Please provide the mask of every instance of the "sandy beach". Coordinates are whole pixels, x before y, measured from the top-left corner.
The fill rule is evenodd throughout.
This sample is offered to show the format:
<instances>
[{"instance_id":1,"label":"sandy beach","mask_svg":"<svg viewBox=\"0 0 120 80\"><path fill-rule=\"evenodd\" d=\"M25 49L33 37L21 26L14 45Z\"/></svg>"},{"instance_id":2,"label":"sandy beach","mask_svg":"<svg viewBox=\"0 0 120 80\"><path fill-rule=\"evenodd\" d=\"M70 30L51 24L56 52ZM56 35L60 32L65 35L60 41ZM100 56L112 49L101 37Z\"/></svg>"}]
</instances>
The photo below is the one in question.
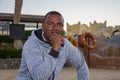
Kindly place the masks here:
<instances>
[{"instance_id":1,"label":"sandy beach","mask_svg":"<svg viewBox=\"0 0 120 80\"><path fill-rule=\"evenodd\" d=\"M120 70L106 69L95 69L91 68L89 69L90 71L90 80L120 80ZM62 72L61 72L58 80L77 80L77 76L76 71L73 67L68 67L70 68L63 68ZM18 72L18 69L12 69L10 70L0 70L0 80L16 80L16 76Z\"/></svg>"}]
</instances>

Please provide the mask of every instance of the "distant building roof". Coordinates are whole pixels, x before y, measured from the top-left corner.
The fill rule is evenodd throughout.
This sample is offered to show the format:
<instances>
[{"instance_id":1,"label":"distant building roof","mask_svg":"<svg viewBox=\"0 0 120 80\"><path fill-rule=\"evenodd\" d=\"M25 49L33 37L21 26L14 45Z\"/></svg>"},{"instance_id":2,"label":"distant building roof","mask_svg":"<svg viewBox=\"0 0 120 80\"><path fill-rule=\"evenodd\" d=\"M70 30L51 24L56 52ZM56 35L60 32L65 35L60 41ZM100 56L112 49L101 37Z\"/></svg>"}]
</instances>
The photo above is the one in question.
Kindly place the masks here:
<instances>
[{"instance_id":1,"label":"distant building roof","mask_svg":"<svg viewBox=\"0 0 120 80\"><path fill-rule=\"evenodd\" d=\"M36 22L41 23L43 20L44 16L40 15L33 15L21 14L20 18L20 22ZM0 21L13 21L13 15L15 14L9 13L0 13Z\"/></svg>"}]
</instances>

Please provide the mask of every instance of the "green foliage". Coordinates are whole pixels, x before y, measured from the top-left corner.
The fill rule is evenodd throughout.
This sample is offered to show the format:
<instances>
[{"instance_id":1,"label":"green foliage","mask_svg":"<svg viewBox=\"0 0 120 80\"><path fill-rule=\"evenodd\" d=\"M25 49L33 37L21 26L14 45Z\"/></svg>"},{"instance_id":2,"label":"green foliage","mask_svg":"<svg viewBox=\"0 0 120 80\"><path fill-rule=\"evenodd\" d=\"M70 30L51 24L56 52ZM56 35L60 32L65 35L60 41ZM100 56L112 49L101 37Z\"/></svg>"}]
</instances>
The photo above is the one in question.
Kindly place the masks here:
<instances>
[{"instance_id":1,"label":"green foliage","mask_svg":"<svg viewBox=\"0 0 120 80\"><path fill-rule=\"evenodd\" d=\"M0 59L14 58L21 58L21 55L22 49L18 49L13 47L0 47ZM9 38L9 35L0 35L0 44L5 43L9 45L5 45L8 46L10 45L8 44L13 44L14 40L14 39ZM28 37L29 35L30 37L30 35L32 31L33 30L26 30L25 32L25 36L24 41L26 41Z\"/></svg>"},{"instance_id":2,"label":"green foliage","mask_svg":"<svg viewBox=\"0 0 120 80\"><path fill-rule=\"evenodd\" d=\"M9 35L0 35L0 45L2 43L13 44L14 40L15 39L9 38ZM30 35L32 31L33 30L26 30L25 32L25 36L24 41L26 41L28 37L29 35L30 37Z\"/></svg>"},{"instance_id":3,"label":"green foliage","mask_svg":"<svg viewBox=\"0 0 120 80\"><path fill-rule=\"evenodd\" d=\"M9 38L9 36L7 35L0 35L0 43L9 43L7 44L12 43L13 43L13 39Z\"/></svg>"},{"instance_id":4,"label":"green foliage","mask_svg":"<svg viewBox=\"0 0 120 80\"><path fill-rule=\"evenodd\" d=\"M27 38L31 35L32 30L26 30L25 33L25 37L24 39L26 42Z\"/></svg>"},{"instance_id":5,"label":"green foliage","mask_svg":"<svg viewBox=\"0 0 120 80\"><path fill-rule=\"evenodd\" d=\"M4 43L8 44L7 46L6 44L6 47L2 47L1 45L0 50L0 59L14 58L21 58L21 55L22 49L18 49L13 47L8 47L9 45L10 44L13 44L14 40L14 39L9 38L9 35L0 35L0 44ZM32 31L33 30L28 30L26 31L25 32L25 36L24 41L26 41L28 37L29 35L30 37L30 35Z\"/></svg>"},{"instance_id":6,"label":"green foliage","mask_svg":"<svg viewBox=\"0 0 120 80\"><path fill-rule=\"evenodd\" d=\"M22 49L19 49L11 47L7 47L5 48L0 48L0 59L13 58L21 58L21 55Z\"/></svg>"},{"instance_id":7,"label":"green foliage","mask_svg":"<svg viewBox=\"0 0 120 80\"><path fill-rule=\"evenodd\" d=\"M65 30L62 31L62 36L65 36Z\"/></svg>"}]
</instances>

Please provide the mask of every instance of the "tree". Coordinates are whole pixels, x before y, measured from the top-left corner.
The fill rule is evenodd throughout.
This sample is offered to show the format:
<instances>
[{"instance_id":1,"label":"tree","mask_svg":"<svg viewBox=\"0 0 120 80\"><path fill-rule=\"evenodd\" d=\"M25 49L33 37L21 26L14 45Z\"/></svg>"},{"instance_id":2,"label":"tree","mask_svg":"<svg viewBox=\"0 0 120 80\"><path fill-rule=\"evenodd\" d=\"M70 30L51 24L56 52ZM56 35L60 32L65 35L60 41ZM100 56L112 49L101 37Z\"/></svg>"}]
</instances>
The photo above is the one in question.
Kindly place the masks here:
<instances>
[{"instance_id":1,"label":"tree","mask_svg":"<svg viewBox=\"0 0 120 80\"><path fill-rule=\"evenodd\" d=\"M15 6L13 20L13 24L19 24L20 20L21 11L22 7L23 0L15 0ZM23 43L21 39L14 39L14 47L18 48L22 48L23 47Z\"/></svg>"}]
</instances>

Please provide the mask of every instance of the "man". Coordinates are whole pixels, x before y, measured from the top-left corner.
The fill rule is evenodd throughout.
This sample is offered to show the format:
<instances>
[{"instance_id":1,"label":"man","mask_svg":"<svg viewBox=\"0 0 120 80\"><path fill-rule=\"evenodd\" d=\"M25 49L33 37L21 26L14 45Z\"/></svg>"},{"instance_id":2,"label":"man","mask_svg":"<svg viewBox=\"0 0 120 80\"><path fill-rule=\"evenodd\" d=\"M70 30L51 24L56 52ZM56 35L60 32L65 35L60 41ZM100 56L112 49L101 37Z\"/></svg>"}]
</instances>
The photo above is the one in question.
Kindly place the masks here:
<instances>
[{"instance_id":1,"label":"man","mask_svg":"<svg viewBox=\"0 0 120 80\"><path fill-rule=\"evenodd\" d=\"M89 73L88 68L86 64L85 60L82 54L78 49L79 48L74 47L69 41L62 36L63 28L64 24L64 20L62 15L59 12L55 11L50 11L52 12L48 12L44 18L42 26L42 29L37 30L33 31L31 35L28 39L24 45L22 53L21 65L20 66L19 72L17 78L17 80L57 80L60 73L66 61L70 62L76 69L77 70L78 78L80 80L88 80L89 76Z\"/></svg>"}]
</instances>

